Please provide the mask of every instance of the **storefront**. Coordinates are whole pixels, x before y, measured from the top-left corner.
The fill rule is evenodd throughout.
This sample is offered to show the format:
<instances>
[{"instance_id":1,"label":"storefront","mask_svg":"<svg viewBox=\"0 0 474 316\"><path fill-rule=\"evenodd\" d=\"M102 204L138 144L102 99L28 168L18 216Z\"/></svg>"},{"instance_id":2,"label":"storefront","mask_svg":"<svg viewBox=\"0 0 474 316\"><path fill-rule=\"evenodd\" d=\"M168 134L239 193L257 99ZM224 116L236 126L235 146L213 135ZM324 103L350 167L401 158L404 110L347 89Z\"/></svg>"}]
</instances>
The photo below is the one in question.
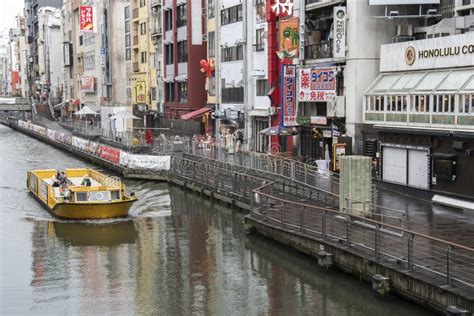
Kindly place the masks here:
<instances>
[{"instance_id":1,"label":"storefront","mask_svg":"<svg viewBox=\"0 0 474 316\"><path fill-rule=\"evenodd\" d=\"M378 139L377 153L367 149L363 152L371 152L379 161L379 175L382 180L410 187L470 197L474 195L474 33L467 33L461 35L393 44L383 45L381 51L381 73L365 92L364 105L364 121L367 132L366 140L376 134ZM364 141L365 145L369 145L371 141Z\"/></svg>"}]
</instances>

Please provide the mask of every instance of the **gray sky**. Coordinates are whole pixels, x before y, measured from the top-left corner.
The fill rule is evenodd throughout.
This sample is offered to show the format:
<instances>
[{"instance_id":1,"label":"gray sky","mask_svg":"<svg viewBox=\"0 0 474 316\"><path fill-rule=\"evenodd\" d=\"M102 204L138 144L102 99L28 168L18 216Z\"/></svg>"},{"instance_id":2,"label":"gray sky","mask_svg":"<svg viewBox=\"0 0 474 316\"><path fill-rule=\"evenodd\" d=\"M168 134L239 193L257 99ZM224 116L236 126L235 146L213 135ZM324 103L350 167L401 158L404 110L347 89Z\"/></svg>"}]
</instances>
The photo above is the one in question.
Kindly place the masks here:
<instances>
[{"instance_id":1,"label":"gray sky","mask_svg":"<svg viewBox=\"0 0 474 316\"><path fill-rule=\"evenodd\" d=\"M23 12L24 4L24 0L0 0L0 29L4 29L4 28L8 29L15 26L15 16Z\"/></svg>"}]
</instances>

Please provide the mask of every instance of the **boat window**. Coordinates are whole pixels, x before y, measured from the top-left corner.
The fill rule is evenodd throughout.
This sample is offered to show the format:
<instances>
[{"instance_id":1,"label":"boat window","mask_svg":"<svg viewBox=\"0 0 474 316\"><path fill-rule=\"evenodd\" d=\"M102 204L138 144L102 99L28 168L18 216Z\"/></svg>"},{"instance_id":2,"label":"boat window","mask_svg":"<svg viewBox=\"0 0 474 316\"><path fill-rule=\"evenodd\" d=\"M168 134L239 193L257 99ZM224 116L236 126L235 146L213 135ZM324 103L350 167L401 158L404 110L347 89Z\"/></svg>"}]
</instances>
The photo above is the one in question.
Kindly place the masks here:
<instances>
[{"instance_id":1,"label":"boat window","mask_svg":"<svg viewBox=\"0 0 474 316\"><path fill-rule=\"evenodd\" d=\"M77 192L76 195L76 201L80 202L81 201L85 201L89 200L87 198L87 192Z\"/></svg>"},{"instance_id":2,"label":"boat window","mask_svg":"<svg viewBox=\"0 0 474 316\"><path fill-rule=\"evenodd\" d=\"M114 191L111 191L111 200L116 200L120 199L120 195L118 190Z\"/></svg>"},{"instance_id":3,"label":"boat window","mask_svg":"<svg viewBox=\"0 0 474 316\"><path fill-rule=\"evenodd\" d=\"M89 201L108 201L109 199L109 192L107 191L98 191L94 192L90 192L89 195Z\"/></svg>"}]
</instances>

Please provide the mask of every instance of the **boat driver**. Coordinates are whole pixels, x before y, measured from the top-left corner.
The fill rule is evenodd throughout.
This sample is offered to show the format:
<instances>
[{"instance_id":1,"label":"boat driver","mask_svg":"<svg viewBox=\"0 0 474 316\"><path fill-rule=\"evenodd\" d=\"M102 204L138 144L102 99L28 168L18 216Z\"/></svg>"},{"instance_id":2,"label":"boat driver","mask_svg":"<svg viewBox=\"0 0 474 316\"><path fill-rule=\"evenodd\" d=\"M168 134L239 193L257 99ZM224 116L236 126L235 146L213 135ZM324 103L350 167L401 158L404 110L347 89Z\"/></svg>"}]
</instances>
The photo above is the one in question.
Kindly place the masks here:
<instances>
[{"instance_id":1,"label":"boat driver","mask_svg":"<svg viewBox=\"0 0 474 316\"><path fill-rule=\"evenodd\" d=\"M91 186L91 181L88 176L89 175L84 175L83 179L81 183L81 186Z\"/></svg>"}]
</instances>

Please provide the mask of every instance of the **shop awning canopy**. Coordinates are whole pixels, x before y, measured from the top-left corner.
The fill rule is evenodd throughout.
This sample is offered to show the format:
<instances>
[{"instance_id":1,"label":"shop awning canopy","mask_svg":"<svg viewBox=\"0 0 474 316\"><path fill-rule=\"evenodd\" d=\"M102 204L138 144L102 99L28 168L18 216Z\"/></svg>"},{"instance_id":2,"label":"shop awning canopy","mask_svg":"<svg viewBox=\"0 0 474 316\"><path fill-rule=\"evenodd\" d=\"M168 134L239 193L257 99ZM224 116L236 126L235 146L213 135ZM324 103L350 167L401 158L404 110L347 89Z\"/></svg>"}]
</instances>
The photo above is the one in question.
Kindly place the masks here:
<instances>
[{"instance_id":1,"label":"shop awning canopy","mask_svg":"<svg viewBox=\"0 0 474 316\"><path fill-rule=\"evenodd\" d=\"M453 94L474 93L474 67L469 69L430 71L409 72L387 73L380 74L373 82L366 91L364 95L402 95L417 94L417 95L438 93Z\"/></svg>"},{"instance_id":2,"label":"shop awning canopy","mask_svg":"<svg viewBox=\"0 0 474 316\"><path fill-rule=\"evenodd\" d=\"M100 114L94 111L90 108L88 106L84 106L82 109L74 113L74 115L78 116L87 115L98 115Z\"/></svg>"},{"instance_id":3,"label":"shop awning canopy","mask_svg":"<svg viewBox=\"0 0 474 316\"><path fill-rule=\"evenodd\" d=\"M181 115L180 118L183 120L188 120L199 117L213 110L213 107L204 107L197 110Z\"/></svg>"}]
</instances>

